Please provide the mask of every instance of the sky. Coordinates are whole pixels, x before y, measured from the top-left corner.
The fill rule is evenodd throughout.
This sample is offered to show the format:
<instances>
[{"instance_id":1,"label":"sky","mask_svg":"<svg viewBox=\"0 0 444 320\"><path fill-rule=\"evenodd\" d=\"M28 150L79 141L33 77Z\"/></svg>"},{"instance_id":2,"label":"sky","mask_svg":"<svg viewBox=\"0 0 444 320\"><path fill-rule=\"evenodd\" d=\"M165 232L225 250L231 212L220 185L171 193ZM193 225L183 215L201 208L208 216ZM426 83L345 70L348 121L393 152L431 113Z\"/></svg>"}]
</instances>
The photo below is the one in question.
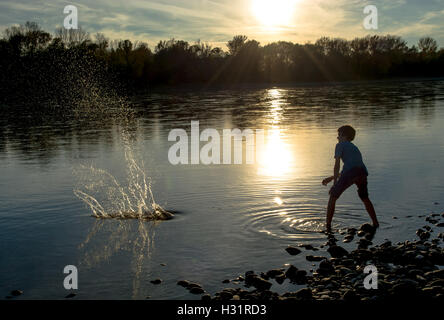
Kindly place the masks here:
<instances>
[{"instance_id":1,"label":"sky","mask_svg":"<svg viewBox=\"0 0 444 320\"><path fill-rule=\"evenodd\" d=\"M75 5L78 10L78 24L92 35L98 32L104 33L109 39L126 39L143 41L154 47L159 41L173 38L193 42L199 40L224 48L227 41L235 35L242 34L258 41L263 45L280 40L300 43L313 42L323 36L351 39L369 34L392 34L402 36L411 46L424 36L430 36L436 39L440 47L444 47L444 0L377 0L373 1L351 0L143 0L99 0L89 1L83 0L70 2L58 0L49 1L39 0L0 0L0 30L29 21L37 22L43 29L52 33L57 28L62 26L66 15L62 12L66 5ZM364 19L367 15L363 11L367 5L375 5L378 11L378 30L365 30L363 23Z\"/></svg>"}]
</instances>

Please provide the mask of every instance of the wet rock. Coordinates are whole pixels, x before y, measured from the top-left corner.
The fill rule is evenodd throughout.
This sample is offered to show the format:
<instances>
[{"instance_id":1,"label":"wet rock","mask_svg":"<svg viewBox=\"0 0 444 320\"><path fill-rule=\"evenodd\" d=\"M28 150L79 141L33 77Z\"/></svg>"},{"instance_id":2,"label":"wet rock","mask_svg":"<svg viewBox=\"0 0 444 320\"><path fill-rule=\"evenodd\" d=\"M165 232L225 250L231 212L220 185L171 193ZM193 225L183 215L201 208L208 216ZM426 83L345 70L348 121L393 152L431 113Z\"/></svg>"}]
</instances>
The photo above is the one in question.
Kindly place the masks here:
<instances>
[{"instance_id":1,"label":"wet rock","mask_svg":"<svg viewBox=\"0 0 444 320\"><path fill-rule=\"evenodd\" d=\"M291 255L296 255L302 252L301 251L301 250L295 247L291 246L287 247L285 250Z\"/></svg>"},{"instance_id":2,"label":"wet rock","mask_svg":"<svg viewBox=\"0 0 444 320\"><path fill-rule=\"evenodd\" d=\"M272 284L272 283L259 277L257 277L253 282L253 286L257 289L261 291L262 290L268 290L271 288Z\"/></svg>"},{"instance_id":3,"label":"wet rock","mask_svg":"<svg viewBox=\"0 0 444 320\"><path fill-rule=\"evenodd\" d=\"M308 300L312 298L312 291L308 288L303 288L297 291L296 290L295 296L300 299L304 300Z\"/></svg>"},{"instance_id":4,"label":"wet rock","mask_svg":"<svg viewBox=\"0 0 444 320\"><path fill-rule=\"evenodd\" d=\"M209 294L203 294L201 298L202 301L211 301L211 295Z\"/></svg>"},{"instance_id":5,"label":"wet rock","mask_svg":"<svg viewBox=\"0 0 444 320\"><path fill-rule=\"evenodd\" d=\"M441 270L436 270L425 273L424 276L428 279L436 279L434 278L444 279L444 269L439 269Z\"/></svg>"},{"instance_id":6,"label":"wet rock","mask_svg":"<svg viewBox=\"0 0 444 320\"><path fill-rule=\"evenodd\" d=\"M317 269L317 273L322 275L324 276L332 274L336 271L335 270L331 262L327 260L323 260L319 265L319 268Z\"/></svg>"},{"instance_id":7,"label":"wet rock","mask_svg":"<svg viewBox=\"0 0 444 320\"><path fill-rule=\"evenodd\" d=\"M75 293L71 293L66 296L64 297L68 299L71 298L75 297L77 295Z\"/></svg>"},{"instance_id":8,"label":"wet rock","mask_svg":"<svg viewBox=\"0 0 444 320\"><path fill-rule=\"evenodd\" d=\"M440 223L439 223L434 224L438 227L444 227L444 223L442 222Z\"/></svg>"},{"instance_id":9,"label":"wet rock","mask_svg":"<svg viewBox=\"0 0 444 320\"><path fill-rule=\"evenodd\" d=\"M283 274L276 276L275 279L278 284L282 284L285 280L286 278L284 274Z\"/></svg>"},{"instance_id":10,"label":"wet rock","mask_svg":"<svg viewBox=\"0 0 444 320\"><path fill-rule=\"evenodd\" d=\"M369 241L373 240L374 236L374 234L370 233L366 233L364 236L365 239Z\"/></svg>"},{"instance_id":11,"label":"wet rock","mask_svg":"<svg viewBox=\"0 0 444 320\"><path fill-rule=\"evenodd\" d=\"M354 237L354 235L348 235L346 236L345 236L343 241L344 243L348 243L352 241L353 241Z\"/></svg>"},{"instance_id":12,"label":"wet rock","mask_svg":"<svg viewBox=\"0 0 444 320\"><path fill-rule=\"evenodd\" d=\"M152 282L150 283L157 285L162 283L162 280L160 279L156 279L149 282Z\"/></svg>"},{"instance_id":13,"label":"wet rock","mask_svg":"<svg viewBox=\"0 0 444 320\"><path fill-rule=\"evenodd\" d=\"M392 295L397 296L407 297L410 296L415 296L417 292L418 284L416 281L407 279L403 279L395 282L394 286L390 289L389 290Z\"/></svg>"},{"instance_id":14,"label":"wet rock","mask_svg":"<svg viewBox=\"0 0 444 320\"><path fill-rule=\"evenodd\" d=\"M372 242L364 238L361 238L359 242L358 241L358 246L359 248L363 248L366 249L370 244L371 246Z\"/></svg>"},{"instance_id":15,"label":"wet rock","mask_svg":"<svg viewBox=\"0 0 444 320\"><path fill-rule=\"evenodd\" d=\"M356 234L357 230L356 228L348 228L347 231L348 234L352 235Z\"/></svg>"},{"instance_id":16,"label":"wet rock","mask_svg":"<svg viewBox=\"0 0 444 320\"><path fill-rule=\"evenodd\" d=\"M347 255L348 255L348 251L341 247L336 245L332 246L327 250L333 258L341 258Z\"/></svg>"},{"instance_id":17,"label":"wet rock","mask_svg":"<svg viewBox=\"0 0 444 320\"><path fill-rule=\"evenodd\" d=\"M357 233L358 236L361 237L365 235L367 233L361 230L360 229Z\"/></svg>"},{"instance_id":18,"label":"wet rock","mask_svg":"<svg viewBox=\"0 0 444 320\"><path fill-rule=\"evenodd\" d=\"M186 280L181 280L177 282L177 285L187 288L189 286L190 282Z\"/></svg>"},{"instance_id":19,"label":"wet rock","mask_svg":"<svg viewBox=\"0 0 444 320\"><path fill-rule=\"evenodd\" d=\"M311 262L314 261L321 261L325 259L326 259L326 257L320 256L307 255L306 258L306 260Z\"/></svg>"},{"instance_id":20,"label":"wet rock","mask_svg":"<svg viewBox=\"0 0 444 320\"><path fill-rule=\"evenodd\" d=\"M230 283L230 280L228 279L226 279L221 282L225 284Z\"/></svg>"},{"instance_id":21,"label":"wet rock","mask_svg":"<svg viewBox=\"0 0 444 320\"><path fill-rule=\"evenodd\" d=\"M231 291L227 290L224 290L218 294L221 299L224 300L229 300L233 298L233 293Z\"/></svg>"},{"instance_id":22,"label":"wet rock","mask_svg":"<svg viewBox=\"0 0 444 320\"><path fill-rule=\"evenodd\" d=\"M202 294L206 292L202 289L204 288L198 287L191 287L190 289L189 287L189 292L193 294Z\"/></svg>"},{"instance_id":23,"label":"wet rock","mask_svg":"<svg viewBox=\"0 0 444 320\"><path fill-rule=\"evenodd\" d=\"M273 270L269 270L266 274L267 277L271 278L275 278L279 276L282 276L284 274L284 270L282 269L271 269Z\"/></svg>"},{"instance_id":24,"label":"wet rock","mask_svg":"<svg viewBox=\"0 0 444 320\"><path fill-rule=\"evenodd\" d=\"M417 236L422 240L426 240L430 238L430 233L422 229L418 229L416 232Z\"/></svg>"},{"instance_id":25,"label":"wet rock","mask_svg":"<svg viewBox=\"0 0 444 320\"><path fill-rule=\"evenodd\" d=\"M374 234L376 231L375 227L374 227L370 224L366 223L362 225L361 224L360 231L364 231L364 235L366 233Z\"/></svg>"},{"instance_id":26,"label":"wet rock","mask_svg":"<svg viewBox=\"0 0 444 320\"><path fill-rule=\"evenodd\" d=\"M299 244L298 247L301 247L307 250L318 251L319 249L312 246L313 245L307 244Z\"/></svg>"},{"instance_id":27,"label":"wet rock","mask_svg":"<svg viewBox=\"0 0 444 320\"><path fill-rule=\"evenodd\" d=\"M21 290L14 290L10 292L11 295L15 297L18 296L22 295L23 293L23 291Z\"/></svg>"},{"instance_id":28,"label":"wet rock","mask_svg":"<svg viewBox=\"0 0 444 320\"><path fill-rule=\"evenodd\" d=\"M291 264L285 273L286 277L290 279L294 278L295 277L298 270L299 269L292 265Z\"/></svg>"}]
</instances>

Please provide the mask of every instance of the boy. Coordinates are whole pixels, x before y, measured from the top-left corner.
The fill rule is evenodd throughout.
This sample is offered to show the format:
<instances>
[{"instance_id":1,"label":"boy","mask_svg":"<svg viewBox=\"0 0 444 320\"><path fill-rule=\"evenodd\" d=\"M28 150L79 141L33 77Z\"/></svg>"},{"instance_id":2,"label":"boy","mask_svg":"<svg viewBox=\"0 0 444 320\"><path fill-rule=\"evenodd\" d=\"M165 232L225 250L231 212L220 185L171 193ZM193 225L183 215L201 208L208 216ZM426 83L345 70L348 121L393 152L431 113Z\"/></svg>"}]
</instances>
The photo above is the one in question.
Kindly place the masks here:
<instances>
[{"instance_id":1,"label":"boy","mask_svg":"<svg viewBox=\"0 0 444 320\"><path fill-rule=\"evenodd\" d=\"M363 202L375 228L379 227L379 225L373 205L368 197L367 182L368 171L362 160L362 156L359 150L352 142L356 133L355 129L347 125L339 128L338 131L338 143L335 149L335 156L334 175L323 180L321 184L326 185L331 181L334 180L334 184L329 193L330 197L327 210L326 226L327 232L331 232L331 222L334 214L336 201L345 190L352 185L356 184L358 188L358 195ZM343 170L339 176L340 162L341 158L343 162Z\"/></svg>"}]
</instances>

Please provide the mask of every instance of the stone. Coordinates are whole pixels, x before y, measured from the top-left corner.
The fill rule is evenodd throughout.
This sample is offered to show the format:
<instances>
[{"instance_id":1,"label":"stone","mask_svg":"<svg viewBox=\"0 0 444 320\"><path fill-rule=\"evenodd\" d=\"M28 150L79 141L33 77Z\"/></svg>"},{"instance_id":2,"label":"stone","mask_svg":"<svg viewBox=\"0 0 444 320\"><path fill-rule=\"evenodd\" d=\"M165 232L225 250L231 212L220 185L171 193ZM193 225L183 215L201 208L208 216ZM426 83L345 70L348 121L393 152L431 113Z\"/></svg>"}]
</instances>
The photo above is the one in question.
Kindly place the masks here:
<instances>
[{"instance_id":1,"label":"stone","mask_svg":"<svg viewBox=\"0 0 444 320\"><path fill-rule=\"evenodd\" d=\"M75 297L77 295L75 293L71 293L66 296L64 297L67 298L69 298L67 299Z\"/></svg>"},{"instance_id":2,"label":"stone","mask_svg":"<svg viewBox=\"0 0 444 320\"><path fill-rule=\"evenodd\" d=\"M15 296L19 296L23 294L23 291L19 290L14 290L10 292L11 295L15 297Z\"/></svg>"},{"instance_id":3,"label":"stone","mask_svg":"<svg viewBox=\"0 0 444 320\"><path fill-rule=\"evenodd\" d=\"M204 288L198 287L191 287L189 290L190 293L195 294L201 294L206 292L202 289Z\"/></svg>"},{"instance_id":4,"label":"stone","mask_svg":"<svg viewBox=\"0 0 444 320\"><path fill-rule=\"evenodd\" d=\"M340 246L335 245L333 246L332 246L327 250L333 258L341 258L348 255L348 251L343 248Z\"/></svg>"},{"instance_id":5,"label":"stone","mask_svg":"<svg viewBox=\"0 0 444 320\"><path fill-rule=\"evenodd\" d=\"M152 282L150 283L157 285L162 283L162 280L160 279L156 279L149 282Z\"/></svg>"},{"instance_id":6,"label":"stone","mask_svg":"<svg viewBox=\"0 0 444 320\"><path fill-rule=\"evenodd\" d=\"M295 247L290 246L285 249L290 255L296 255L302 252L301 251L301 250Z\"/></svg>"},{"instance_id":7,"label":"stone","mask_svg":"<svg viewBox=\"0 0 444 320\"><path fill-rule=\"evenodd\" d=\"M299 269L292 265L291 264L285 273L286 277L290 279L294 278L295 277L298 270Z\"/></svg>"},{"instance_id":8,"label":"stone","mask_svg":"<svg viewBox=\"0 0 444 320\"><path fill-rule=\"evenodd\" d=\"M189 286L190 282L186 280L181 280L177 282L177 285L179 285L186 288Z\"/></svg>"},{"instance_id":9,"label":"stone","mask_svg":"<svg viewBox=\"0 0 444 320\"><path fill-rule=\"evenodd\" d=\"M311 262L314 261L321 261L327 258L325 257L319 256L307 255L306 258L306 260Z\"/></svg>"},{"instance_id":10,"label":"stone","mask_svg":"<svg viewBox=\"0 0 444 320\"><path fill-rule=\"evenodd\" d=\"M284 274L284 270L280 269L271 269L273 270L269 270L266 274L269 278L274 278L278 276L282 276Z\"/></svg>"},{"instance_id":11,"label":"stone","mask_svg":"<svg viewBox=\"0 0 444 320\"><path fill-rule=\"evenodd\" d=\"M297 291L296 290L295 296L300 299L307 300L308 300L312 298L312 291L308 288L303 288Z\"/></svg>"},{"instance_id":12,"label":"stone","mask_svg":"<svg viewBox=\"0 0 444 320\"><path fill-rule=\"evenodd\" d=\"M211 295L209 294L204 294L203 296L202 294L201 300L204 301L210 301L211 299Z\"/></svg>"},{"instance_id":13,"label":"stone","mask_svg":"<svg viewBox=\"0 0 444 320\"><path fill-rule=\"evenodd\" d=\"M362 225L361 224L360 231L362 231L365 233L363 234L368 233L374 234L376 230L371 224L366 223Z\"/></svg>"}]
</instances>

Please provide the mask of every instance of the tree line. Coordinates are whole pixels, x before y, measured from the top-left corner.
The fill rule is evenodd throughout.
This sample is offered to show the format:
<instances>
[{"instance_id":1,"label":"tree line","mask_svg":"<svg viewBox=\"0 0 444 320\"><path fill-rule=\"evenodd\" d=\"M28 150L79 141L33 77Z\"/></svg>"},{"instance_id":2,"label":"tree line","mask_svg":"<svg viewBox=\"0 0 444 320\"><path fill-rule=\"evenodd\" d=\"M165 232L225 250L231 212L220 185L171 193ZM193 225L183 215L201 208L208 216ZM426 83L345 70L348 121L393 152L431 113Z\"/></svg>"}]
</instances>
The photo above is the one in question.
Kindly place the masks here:
<instances>
[{"instance_id":1,"label":"tree line","mask_svg":"<svg viewBox=\"0 0 444 320\"><path fill-rule=\"evenodd\" d=\"M44 31L36 23L28 22L23 25L11 27L5 30L0 43L0 85L3 96L17 92L21 94L35 94L39 89L43 95L51 96L62 93L80 96L85 89L93 90L98 81L116 81L132 88L147 88L158 85L205 84L272 83L382 79L397 77L427 77L444 76L444 48L438 48L437 42L429 37L421 38L417 44L409 47L406 41L395 35L371 35L351 40L323 37L312 43L301 44L285 41L274 42L263 46L258 42L239 34L229 41L225 50L200 41L191 44L186 41L173 39L161 41L152 49L145 43L126 40L111 40L101 33L92 36L81 28L76 30L59 29L53 34ZM64 82L67 88L60 88Z\"/></svg>"}]
</instances>

